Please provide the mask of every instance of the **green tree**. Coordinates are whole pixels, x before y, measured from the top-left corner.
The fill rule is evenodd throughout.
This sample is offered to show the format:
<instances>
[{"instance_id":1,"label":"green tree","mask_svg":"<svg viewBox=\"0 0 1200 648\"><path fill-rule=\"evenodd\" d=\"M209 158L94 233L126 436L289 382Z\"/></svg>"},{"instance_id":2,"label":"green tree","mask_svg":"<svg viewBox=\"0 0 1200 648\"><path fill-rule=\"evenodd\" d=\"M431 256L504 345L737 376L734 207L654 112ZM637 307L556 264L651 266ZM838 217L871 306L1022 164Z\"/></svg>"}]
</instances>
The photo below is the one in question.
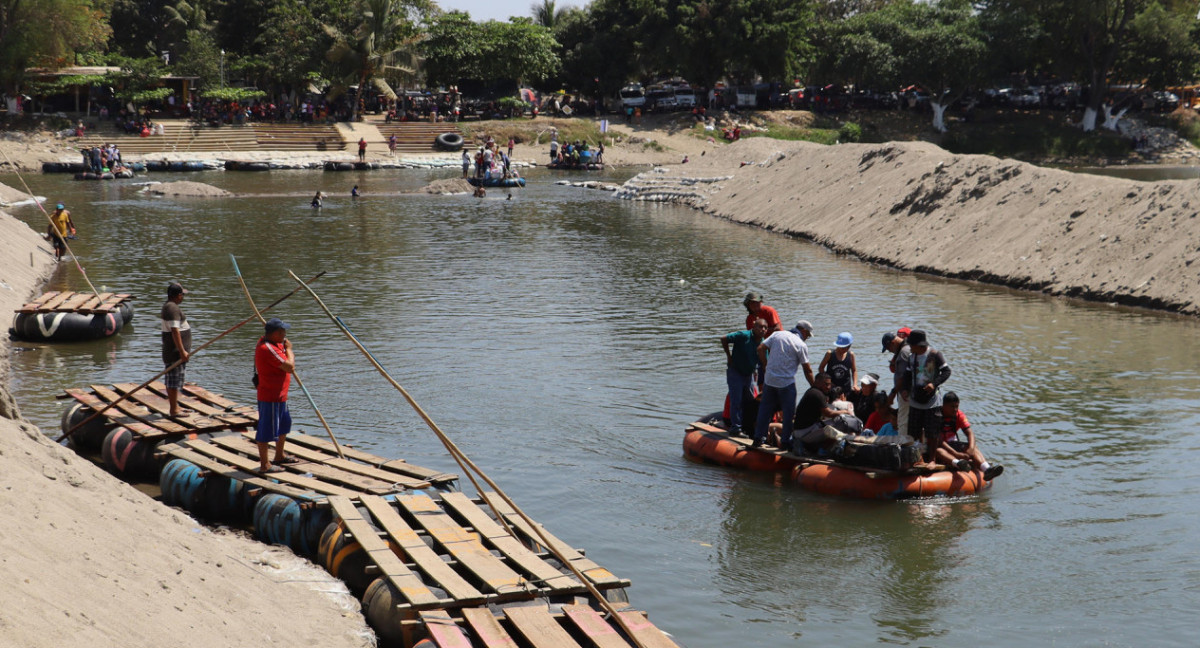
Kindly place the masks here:
<instances>
[{"instance_id":1,"label":"green tree","mask_svg":"<svg viewBox=\"0 0 1200 648\"><path fill-rule=\"evenodd\" d=\"M322 29L334 42L325 54L332 67L334 84L329 95L337 96L346 90L351 83L357 83L358 95L355 111L356 118L361 115L368 82L390 99L397 96L385 77L391 75L411 78L417 72L415 16L409 12L424 11L427 5L399 0L362 0L359 7L359 21L352 31L347 31L334 24L322 23Z\"/></svg>"},{"instance_id":2,"label":"green tree","mask_svg":"<svg viewBox=\"0 0 1200 648\"><path fill-rule=\"evenodd\" d=\"M978 15L966 0L942 0L932 3L905 1L887 6L880 10L851 17L827 35L828 49L824 51L818 69L833 71L842 80L868 86L889 87L912 84L919 85L930 93L934 129L945 133L944 113L947 107L959 99L967 90L984 79L987 46L981 30Z\"/></svg>"},{"instance_id":3,"label":"green tree","mask_svg":"<svg viewBox=\"0 0 1200 648\"><path fill-rule=\"evenodd\" d=\"M464 12L449 12L431 20L420 48L424 60L423 69L426 81L432 85L455 85L462 79L483 80L509 79L520 82L538 83L556 74L561 66L557 53L558 44L550 30L525 18L515 18L507 22L495 21L475 22Z\"/></svg>"},{"instance_id":4,"label":"green tree","mask_svg":"<svg viewBox=\"0 0 1200 648\"><path fill-rule=\"evenodd\" d=\"M100 4L87 0L0 0L0 87L9 97L9 113L16 114L15 97L20 90L26 68L33 66L57 68L72 64L76 52L101 48L111 32Z\"/></svg>"},{"instance_id":5,"label":"green tree","mask_svg":"<svg viewBox=\"0 0 1200 648\"><path fill-rule=\"evenodd\" d=\"M539 3L534 3L531 7L531 14L535 23L548 29L553 32L556 28L558 24L565 16L568 9L557 7L555 0L543 0Z\"/></svg>"},{"instance_id":6,"label":"green tree","mask_svg":"<svg viewBox=\"0 0 1200 648\"><path fill-rule=\"evenodd\" d=\"M1182 12L1169 10L1157 2L1152 2L1147 8L1135 17L1131 25L1131 33L1129 45L1122 53L1117 65L1123 77L1132 80L1142 80L1151 87L1160 88L1189 81L1195 78L1200 65L1200 48L1197 44L1196 21L1189 8Z\"/></svg>"}]
</instances>

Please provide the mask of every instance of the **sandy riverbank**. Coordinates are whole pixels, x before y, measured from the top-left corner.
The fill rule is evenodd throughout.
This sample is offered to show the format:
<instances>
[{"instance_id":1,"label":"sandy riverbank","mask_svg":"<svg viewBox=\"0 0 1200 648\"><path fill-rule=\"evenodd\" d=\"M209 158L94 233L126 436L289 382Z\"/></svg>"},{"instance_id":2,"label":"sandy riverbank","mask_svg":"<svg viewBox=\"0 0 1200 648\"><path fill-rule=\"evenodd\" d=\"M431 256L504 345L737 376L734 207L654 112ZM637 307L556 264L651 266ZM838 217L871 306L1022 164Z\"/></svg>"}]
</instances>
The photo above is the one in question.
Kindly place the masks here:
<instances>
[{"instance_id":1,"label":"sandy riverbank","mask_svg":"<svg viewBox=\"0 0 1200 648\"><path fill-rule=\"evenodd\" d=\"M957 156L925 142L828 146L753 138L731 145L685 164L658 168L631 179L619 194L628 198L686 203L722 218L809 239L836 250L897 268L1030 289L1050 294L1147 307L1200 316L1200 275L1192 264L1200 259L1200 227L1196 226L1200 200L1200 185L1194 181L1139 182L1067 172L986 156Z\"/></svg>"},{"instance_id":2,"label":"sandy riverbank","mask_svg":"<svg viewBox=\"0 0 1200 648\"><path fill-rule=\"evenodd\" d=\"M5 526L0 542L0 645L30 648L73 646L128 648L135 646L226 648L237 646L308 646L326 648L358 648L375 645L354 597L333 593L345 587L322 570L285 549L267 546L236 533L210 530L179 511L161 505L56 443L20 415L8 392L10 346L6 335L0 344L0 514ZM6 316L40 290L54 263L48 243L23 223L0 211L0 311Z\"/></svg>"}]
</instances>

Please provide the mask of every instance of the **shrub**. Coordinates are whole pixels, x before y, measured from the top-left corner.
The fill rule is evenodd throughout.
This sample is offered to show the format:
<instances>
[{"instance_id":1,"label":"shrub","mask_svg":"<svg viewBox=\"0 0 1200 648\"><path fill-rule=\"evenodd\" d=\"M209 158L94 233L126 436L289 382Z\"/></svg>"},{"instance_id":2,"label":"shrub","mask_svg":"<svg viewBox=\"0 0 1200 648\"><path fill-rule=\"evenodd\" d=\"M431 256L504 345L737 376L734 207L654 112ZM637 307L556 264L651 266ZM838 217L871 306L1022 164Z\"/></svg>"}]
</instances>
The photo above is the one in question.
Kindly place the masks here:
<instances>
[{"instance_id":1,"label":"shrub","mask_svg":"<svg viewBox=\"0 0 1200 648\"><path fill-rule=\"evenodd\" d=\"M845 122L838 130L838 141L845 143L854 143L862 141L863 133L862 129L856 122Z\"/></svg>"}]
</instances>

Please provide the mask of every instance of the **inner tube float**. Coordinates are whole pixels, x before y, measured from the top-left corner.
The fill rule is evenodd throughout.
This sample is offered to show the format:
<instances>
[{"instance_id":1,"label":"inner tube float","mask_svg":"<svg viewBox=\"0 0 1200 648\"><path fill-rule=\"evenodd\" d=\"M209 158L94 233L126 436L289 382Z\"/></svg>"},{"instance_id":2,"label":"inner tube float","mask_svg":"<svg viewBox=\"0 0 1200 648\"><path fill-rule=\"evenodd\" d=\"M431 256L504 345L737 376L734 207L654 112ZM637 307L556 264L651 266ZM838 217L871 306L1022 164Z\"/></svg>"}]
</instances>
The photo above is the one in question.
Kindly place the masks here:
<instances>
[{"instance_id":1,"label":"inner tube float","mask_svg":"<svg viewBox=\"0 0 1200 648\"><path fill-rule=\"evenodd\" d=\"M323 167L325 171L351 171L355 170L355 163L349 162L326 161Z\"/></svg>"},{"instance_id":2,"label":"inner tube float","mask_svg":"<svg viewBox=\"0 0 1200 648\"><path fill-rule=\"evenodd\" d=\"M376 162L355 162L352 167L356 170L376 170L381 168L380 164Z\"/></svg>"},{"instance_id":3,"label":"inner tube float","mask_svg":"<svg viewBox=\"0 0 1200 648\"><path fill-rule=\"evenodd\" d=\"M227 160L224 164L225 169L231 171L266 171L270 170L270 163L262 161L241 161Z\"/></svg>"},{"instance_id":4,"label":"inner tube float","mask_svg":"<svg viewBox=\"0 0 1200 648\"><path fill-rule=\"evenodd\" d=\"M524 178L490 178L484 179L472 177L467 179L470 185L478 187L480 186L487 187L524 187L526 183Z\"/></svg>"},{"instance_id":5,"label":"inner tube float","mask_svg":"<svg viewBox=\"0 0 1200 648\"><path fill-rule=\"evenodd\" d=\"M98 173L87 171L89 172L81 172L74 175L74 180L113 180L116 176L111 172Z\"/></svg>"},{"instance_id":6,"label":"inner tube float","mask_svg":"<svg viewBox=\"0 0 1200 648\"><path fill-rule=\"evenodd\" d=\"M43 173L76 173L88 171L90 167L80 162L44 162L42 166Z\"/></svg>"},{"instance_id":7,"label":"inner tube float","mask_svg":"<svg viewBox=\"0 0 1200 648\"><path fill-rule=\"evenodd\" d=\"M121 310L111 312L87 314L72 312L16 313L11 331L13 335L19 339L36 342L69 342L95 340L113 336L119 332L127 321ZM133 309L129 310L131 318Z\"/></svg>"},{"instance_id":8,"label":"inner tube float","mask_svg":"<svg viewBox=\"0 0 1200 648\"><path fill-rule=\"evenodd\" d=\"M834 464L806 462L803 458L771 449L751 449L741 440L732 439L725 433L705 430L693 425L686 430L683 444L684 454L690 460L717 465L761 472L787 473L791 481L807 490L821 494L868 499L904 499L940 496L961 496L979 493L991 487L991 482L984 481L982 472L977 470L960 472L943 471L926 474L905 474L886 471L866 471Z\"/></svg>"},{"instance_id":9,"label":"inner tube float","mask_svg":"<svg viewBox=\"0 0 1200 648\"><path fill-rule=\"evenodd\" d=\"M151 171L160 172L203 171L205 167L204 163L200 161L172 161L159 160L145 162L146 170Z\"/></svg>"},{"instance_id":10,"label":"inner tube float","mask_svg":"<svg viewBox=\"0 0 1200 648\"><path fill-rule=\"evenodd\" d=\"M452 151L458 151L463 147L464 141L462 135L456 132L449 132L438 135L435 141L435 146L443 150Z\"/></svg>"},{"instance_id":11,"label":"inner tube float","mask_svg":"<svg viewBox=\"0 0 1200 648\"><path fill-rule=\"evenodd\" d=\"M99 449L108 432L107 419L102 416L89 419L96 411L74 400L71 405L64 410L60 424L63 433L74 430L67 439L69 446L78 451L93 453ZM86 420L82 426L75 428Z\"/></svg>"}]
</instances>

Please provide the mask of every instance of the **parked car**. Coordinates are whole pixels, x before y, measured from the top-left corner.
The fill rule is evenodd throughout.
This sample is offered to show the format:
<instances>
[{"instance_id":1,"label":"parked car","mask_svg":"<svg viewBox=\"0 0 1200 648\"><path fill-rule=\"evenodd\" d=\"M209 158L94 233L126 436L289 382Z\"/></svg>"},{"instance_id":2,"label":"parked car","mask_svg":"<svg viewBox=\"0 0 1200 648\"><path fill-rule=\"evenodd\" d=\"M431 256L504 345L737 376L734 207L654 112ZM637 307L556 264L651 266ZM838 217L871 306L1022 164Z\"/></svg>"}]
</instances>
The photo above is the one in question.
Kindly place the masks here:
<instances>
[{"instance_id":1,"label":"parked car","mask_svg":"<svg viewBox=\"0 0 1200 648\"><path fill-rule=\"evenodd\" d=\"M1008 100L1009 105L1016 107L1038 107L1041 103L1041 94L1030 89L1025 90L1017 91L1009 95Z\"/></svg>"},{"instance_id":2,"label":"parked car","mask_svg":"<svg viewBox=\"0 0 1200 648\"><path fill-rule=\"evenodd\" d=\"M1179 97L1173 93L1168 91L1156 91L1151 94L1154 104L1154 109L1161 112L1171 112L1178 108L1180 103Z\"/></svg>"}]
</instances>

